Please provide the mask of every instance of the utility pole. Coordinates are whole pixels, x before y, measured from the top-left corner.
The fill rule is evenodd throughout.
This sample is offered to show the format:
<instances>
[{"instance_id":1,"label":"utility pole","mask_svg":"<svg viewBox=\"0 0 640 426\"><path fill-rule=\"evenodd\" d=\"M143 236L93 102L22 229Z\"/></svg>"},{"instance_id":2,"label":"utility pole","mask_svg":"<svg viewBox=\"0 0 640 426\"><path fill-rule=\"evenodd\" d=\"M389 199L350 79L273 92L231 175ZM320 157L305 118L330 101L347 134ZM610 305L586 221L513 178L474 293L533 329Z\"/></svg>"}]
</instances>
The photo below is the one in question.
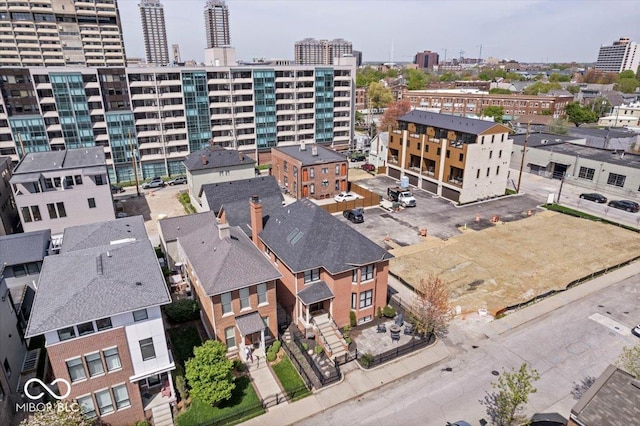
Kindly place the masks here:
<instances>
[{"instance_id":1,"label":"utility pole","mask_svg":"<svg viewBox=\"0 0 640 426\"><path fill-rule=\"evenodd\" d=\"M563 174L561 181L561 182L558 194L558 198L556 203L559 204L560 204L562 188L563 188L563 184L567 175L566 170Z\"/></svg>"},{"instance_id":2,"label":"utility pole","mask_svg":"<svg viewBox=\"0 0 640 426\"><path fill-rule=\"evenodd\" d=\"M528 140L530 133L530 121L529 121L527 126L527 130L522 151L521 163L519 173L518 182L516 192L519 193L520 191L521 181L523 170Z\"/></svg>"},{"instance_id":3,"label":"utility pole","mask_svg":"<svg viewBox=\"0 0 640 426\"><path fill-rule=\"evenodd\" d=\"M131 132L129 129L128 134L129 138L129 142L132 158L132 166L133 168L136 185L137 196L139 197L140 195L139 181L138 178L137 167L135 151L133 147L132 137Z\"/></svg>"}]
</instances>

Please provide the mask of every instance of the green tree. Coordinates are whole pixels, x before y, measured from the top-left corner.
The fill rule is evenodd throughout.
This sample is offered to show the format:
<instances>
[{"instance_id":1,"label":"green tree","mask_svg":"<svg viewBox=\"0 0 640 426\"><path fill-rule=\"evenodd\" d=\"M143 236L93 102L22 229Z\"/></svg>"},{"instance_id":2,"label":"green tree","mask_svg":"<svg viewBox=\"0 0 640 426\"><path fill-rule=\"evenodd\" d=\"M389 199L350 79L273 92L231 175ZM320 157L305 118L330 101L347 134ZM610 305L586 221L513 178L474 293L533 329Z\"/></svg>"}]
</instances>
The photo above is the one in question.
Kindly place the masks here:
<instances>
[{"instance_id":1,"label":"green tree","mask_svg":"<svg viewBox=\"0 0 640 426\"><path fill-rule=\"evenodd\" d=\"M455 81L460 79L458 74L453 73L449 72L445 72L439 77L439 81L444 82L448 82Z\"/></svg>"},{"instance_id":2,"label":"green tree","mask_svg":"<svg viewBox=\"0 0 640 426\"><path fill-rule=\"evenodd\" d=\"M503 107L497 106L489 106L487 107L482 109L481 114L483 116L491 117L495 120L494 121L498 123L502 123L503 121L504 110Z\"/></svg>"},{"instance_id":3,"label":"green tree","mask_svg":"<svg viewBox=\"0 0 640 426\"><path fill-rule=\"evenodd\" d=\"M588 107L584 107L577 102L572 102L567 105L565 110L568 121L572 123L577 127L585 123L590 123L597 122L598 118L595 112Z\"/></svg>"},{"instance_id":4,"label":"green tree","mask_svg":"<svg viewBox=\"0 0 640 426\"><path fill-rule=\"evenodd\" d=\"M640 378L640 344L635 346L625 346L622 352L618 358L615 364L618 368L620 368L624 370L635 377L636 379Z\"/></svg>"},{"instance_id":5,"label":"green tree","mask_svg":"<svg viewBox=\"0 0 640 426\"><path fill-rule=\"evenodd\" d=\"M422 70L416 69L405 69L404 76L407 81L407 90L420 90L425 88L429 82L429 77Z\"/></svg>"},{"instance_id":6,"label":"green tree","mask_svg":"<svg viewBox=\"0 0 640 426\"><path fill-rule=\"evenodd\" d=\"M523 90L523 94L528 95L536 95L540 93L547 93L551 90L561 89L562 87L558 82L554 82L546 83L537 81L537 82L532 84L528 86Z\"/></svg>"},{"instance_id":7,"label":"green tree","mask_svg":"<svg viewBox=\"0 0 640 426\"><path fill-rule=\"evenodd\" d=\"M370 66L368 66L358 70L356 74L356 87L367 87L373 82L377 82L385 77L385 74L381 72Z\"/></svg>"},{"instance_id":8,"label":"green tree","mask_svg":"<svg viewBox=\"0 0 640 426\"><path fill-rule=\"evenodd\" d=\"M362 112L356 110L355 113L355 125L358 126L362 126L364 123L364 116Z\"/></svg>"},{"instance_id":9,"label":"green tree","mask_svg":"<svg viewBox=\"0 0 640 426\"><path fill-rule=\"evenodd\" d=\"M78 408L78 411L68 410L62 410L58 411L54 402L50 410L38 411L32 414L26 419L20 422L20 426L49 426L53 425L76 426L89 426L93 425L93 422L85 418ZM72 407L71 403L65 402L58 402L61 404Z\"/></svg>"},{"instance_id":10,"label":"green tree","mask_svg":"<svg viewBox=\"0 0 640 426\"><path fill-rule=\"evenodd\" d=\"M564 89L571 93L575 95L576 94L580 92L580 87L576 85L569 85Z\"/></svg>"},{"instance_id":11,"label":"green tree","mask_svg":"<svg viewBox=\"0 0 640 426\"><path fill-rule=\"evenodd\" d=\"M557 73L552 73L549 77L549 81L552 82L568 82L571 80L570 76Z\"/></svg>"},{"instance_id":12,"label":"green tree","mask_svg":"<svg viewBox=\"0 0 640 426\"><path fill-rule=\"evenodd\" d=\"M232 375L233 365L232 361L227 358L226 354L227 350L225 345L216 340L208 340L203 345L194 348L194 357L190 359L185 363L186 371L185 375L191 390L190 394L194 397L209 405L214 405L222 401L230 398L235 385L234 380Z\"/></svg>"},{"instance_id":13,"label":"green tree","mask_svg":"<svg viewBox=\"0 0 640 426\"><path fill-rule=\"evenodd\" d=\"M490 95L491 94L505 94L509 95L513 93L508 89L500 88L493 88L489 90Z\"/></svg>"},{"instance_id":14,"label":"green tree","mask_svg":"<svg viewBox=\"0 0 640 426\"><path fill-rule=\"evenodd\" d=\"M638 80L634 78L619 78L618 81L614 87L614 89L624 93L634 93L636 89L640 85Z\"/></svg>"},{"instance_id":15,"label":"green tree","mask_svg":"<svg viewBox=\"0 0 640 426\"><path fill-rule=\"evenodd\" d=\"M487 394L481 404L485 406L487 415L490 417L493 424L499 426L510 426L523 424L527 419L522 412L529 399L530 395L537 392L537 389L533 386L533 382L539 380L540 376L536 370L529 367L527 363L523 363L518 370L512 369L508 371L503 370L497 382L492 382L493 392Z\"/></svg>"},{"instance_id":16,"label":"green tree","mask_svg":"<svg viewBox=\"0 0 640 426\"><path fill-rule=\"evenodd\" d=\"M635 73L631 70L626 70L619 73L618 77L619 79L632 78L636 78L636 77Z\"/></svg>"},{"instance_id":17,"label":"green tree","mask_svg":"<svg viewBox=\"0 0 640 426\"><path fill-rule=\"evenodd\" d=\"M379 82L372 82L369 86L367 94L370 99L372 108L381 108L386 107L389 103L393 101L393 97L392 93L390 89Z\"/></svg>"},{"instance_id":18,"label":"green tree","mask_svg":"<svg viewBox=\"0 0 640 426\"><path fill-rule=\"evenodd\" d=\"M520 74L513 72L508 72L510 73L506 73L505 78L506 79L510 81L522 81L526 78Z\"/></svg>"},{"instance_id":19,"label":"green tree","mask_svg":"<svg viewBox=\"0 0 640 426\"><path fill-rule=\"evenodd\" d=\"M392 68L388 70L385 77L394 78L398 77L399 73L400 72L396 69Z\"/></svg>"},{"instance_id":20,"label":"green tree","mask_svg":"<svg viewBox=\"0 0 640 426\"><path fill-rule=\"evenodd\" d=\"M560 118L556 118L551 121L547 126L548 131L553 134L566 135L568 132L568 123L564 120Z\"/></svg>"}]
</instances>

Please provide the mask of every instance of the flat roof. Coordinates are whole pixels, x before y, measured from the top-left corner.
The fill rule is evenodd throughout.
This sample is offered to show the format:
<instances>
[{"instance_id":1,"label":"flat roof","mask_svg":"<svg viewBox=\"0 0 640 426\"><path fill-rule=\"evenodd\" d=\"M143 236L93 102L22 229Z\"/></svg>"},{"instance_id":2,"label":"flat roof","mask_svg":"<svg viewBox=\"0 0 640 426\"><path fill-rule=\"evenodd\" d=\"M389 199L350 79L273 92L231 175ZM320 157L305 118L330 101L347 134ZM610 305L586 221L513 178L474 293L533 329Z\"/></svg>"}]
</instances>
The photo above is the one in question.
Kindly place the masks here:
<instances>
[{"instance_id":1,"label":"flat roof","mask_svg":"<svg viewBox=\"0 0 640 426\"><path fill-rule=\"evenodd\" d=\"M40 152L31 152L26 154L13 171L14 176L18 174L49 171L65 169L75 169L96 166L106 166L106 159L103 147L88 147L68 150Z\"/></svg>"},{"instance_id":2,"label":"flat roof","mask_svg":"<svg viewBox=\"0 0 640 426\"><path fill-rule=\"evenodd\" d=\"M347 161L347 157L343 154L337 152L318 144L310 143L302 143L298 145L276 147L271 149L282 152L291 157L301 162L303 166L307 165L322 164ZM315 147L317 155L313 154Z\"/></svg>"}]
</instances>

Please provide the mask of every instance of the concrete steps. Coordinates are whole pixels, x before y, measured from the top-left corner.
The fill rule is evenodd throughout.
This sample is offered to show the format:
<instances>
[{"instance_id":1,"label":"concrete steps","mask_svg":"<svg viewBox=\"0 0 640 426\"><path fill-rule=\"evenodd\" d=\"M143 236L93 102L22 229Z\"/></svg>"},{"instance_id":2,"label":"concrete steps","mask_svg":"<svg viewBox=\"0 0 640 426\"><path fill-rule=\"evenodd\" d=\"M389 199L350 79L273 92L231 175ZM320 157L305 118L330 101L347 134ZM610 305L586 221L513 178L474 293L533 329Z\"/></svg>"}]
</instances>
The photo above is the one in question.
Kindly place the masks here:
<instances>
[{"instance_id":1,"label":"concrete steps","mask_svg":"<svg viewBox=\"0 0 640 426\"><path fill-rule=\"evenodd\" d=\"M163 404L158 406L157 406L152 409L153 423L154 426L174 426L173 418L171 408L169 404Z\"/></svg>"},{"instance_id":2,"label":"concrete steps","mask_svg":"<svg viewBox=\"0 0 640 426\"><path fill-rule=\"evenodd\" d=\"M331 360L333 361L334 358L344 355L348 350L348 346L339 331L331 320L318 325L319 332L323 336L328 348L326 348L331 354Z\"/></svg>"}]
</instances>

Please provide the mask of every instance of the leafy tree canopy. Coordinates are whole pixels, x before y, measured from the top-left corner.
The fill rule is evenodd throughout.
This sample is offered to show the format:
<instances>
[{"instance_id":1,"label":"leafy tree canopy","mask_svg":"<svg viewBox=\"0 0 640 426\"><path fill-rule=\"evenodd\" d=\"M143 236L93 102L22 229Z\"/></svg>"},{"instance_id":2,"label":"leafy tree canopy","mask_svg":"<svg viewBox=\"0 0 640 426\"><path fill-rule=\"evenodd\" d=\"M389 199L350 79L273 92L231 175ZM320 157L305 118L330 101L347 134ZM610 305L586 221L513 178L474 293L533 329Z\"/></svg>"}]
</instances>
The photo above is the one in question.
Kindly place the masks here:
<instances>
[{"instance_id":1,"label":"leafy tree canopy","mask_svg":"<svg viewBox=\"0 0 640 426\"><path fill-rule=\"evenodd\" d=\"M528 86L523 90L523 94L528 95L536 95L540 93L547 93L551 90L561 89L563 87L557 82L551 82L547 83L541 82L537 82Z\"/></svg>"},{"instance_id":2,"label":"leafy tree canopy","mask_svg":"<svg viewBox=\"0 0 640 426\"><path fill-rule=\"evenodd\" d=\"M233 364L226 356L226 346L219 341L215 340L208 340L203 345L194 348L194 357L188 360L185 364L186 371L185 375L191 390L191 395L207 404L213 405L230 398L235 385L232 374Z\"/></svg>"},{"instance_id":3,"label":"leafy tree canopy","mask_svg":"<svg viewBox=\"0 0 640 426\"><path fill-rule=\"evenodd\" d=\"M370 99L372 108L381 108L386 107L389 103L393 101L393 96L390 89L379 82L371 82L368 88L367 94Z\"/></svg>"},{"instance_id":4,"label":"leafy tree canopy","mask_svg":"<svg viewBox=\"0 0 640 426\"><path fill-rule=\"evenodd\" d=\"M20 426L49 426L54 425L77 426L91 426L93 422L85 418L79 409L75 411L71 409L67 410L58 410L56 403L52 403L51 409L39 411L32 414L26 419L20 422ZM72 407L71 403L67 402L60 402L65 407Z\"/></svg>"},{"instance_id":5,"label":"leafy tree canopy","mask_svg":"<svg viewBox=\"0 0 640 426\"><path fill-rule=\"evenodd\" d=\"M539 380L540 376L536 370L530 368L527 363L523 363L518 370L504 371L500 375L497 382L492 382L493 392L487 394L481 403L486 406L486 413L491 419L493 424L500 426L512 426L525 424L527 418L523 415L523 411L528 401L530 395L538 391L533 385L535 381Z\"/></svg>"},{"instance_id":6,"label":"leafy tree canopy","mask_svg":"<svg viewBox=\"0 0 640 426\"><path fill-rule=\"evenodd\" d=\"M640 82L634 78L619 78L618 81L614 87L614 89L624 93L634 93L636 89L640 86Z\"/></svg>"},{"instance_id":7,"label":"leafy tree canopy","mask_svg":"<svg viewBox=\"0 0 640 426\"><path fill-rule=\"evenodd\" d=\"M635 73L631 70L626 70L619 73L618 78L621 79L630 78L634 78L636 77Z\"/></svg>"},{"instance_id":8,"label":"leafy tree canopy","mask_svg":"<svg viewBox=\"0 0 640 426\"><path fill-rule=\"evenodd\" d=\"M418 69L405 69L404 76L407 81L407 90L418 90L425 89L430 81L430 77L423 71Z\"/></svg>"},{"instance_id":9,"label":"leafy tree canopy","mask_svg":"<svg viewBox=\"0 0 640 426\"><path fill-rule=\"evenodd\" d=\"M487 107L482 109L481 115L484 116L491 117L495 120L494 121L498 123L502 123L503 121L504 110L503 107L499 106L489 106Z\"/></svg>"},{"instance_id":10,"label":"leafy tree canopy","mask_svg":"<svg viewBox=\"0 0 640 426\"><path fill-rule=\"evenodd\" d=\"M569 85L564 89L575 95L576 94L580 92L580 87L576 85Z\"/></svg>"},{"instance_id":11,"label":"leafy tree canopy","mask_svg":"<svg viewBox=\"0 0 640 426\"><path fill-rule=\"evenodd\" d=\"M368 66L358 70L356 74L356 87L367 87L373 82L378 82L386 76L385 73L381 72L370 66Z\"/></svg>"},{"instance_id":12,"label":"leafy tree canopy","mask_svg":"<svg viewBox=\"0 0 640 426\"><path fill-rule=\"evenodd\" d=\"M640 344L635 346L625 346L621 354L618 358L616 362L616 366L624 370L635 377L636 379L640 378Z\"/></svg>"},{"instance_id":13,"label":"leafy tree canopy","mask_svg":"<svg viewBox=\"0 0 640 426\"><path fill-rule=\"evenodd\" d=\"M584 107L577 102L570 102L566 107L565 111L568 121L575 124L578 128L581 124L597 122L598 118L596 113L589 108L588 107Z\"/></svg>"},{"instance_id":14,"label":"leafy tree canopy","mask_svg":"<svg viewBox=\"0 0 640 426\"><path fill-rule=\"evenodd\" d=\"M562 75L558 73L552 73L549 77L549 81L552 82L567 82L571 81L571 77L567 75Z\"/></svg>"}]
</instances>

